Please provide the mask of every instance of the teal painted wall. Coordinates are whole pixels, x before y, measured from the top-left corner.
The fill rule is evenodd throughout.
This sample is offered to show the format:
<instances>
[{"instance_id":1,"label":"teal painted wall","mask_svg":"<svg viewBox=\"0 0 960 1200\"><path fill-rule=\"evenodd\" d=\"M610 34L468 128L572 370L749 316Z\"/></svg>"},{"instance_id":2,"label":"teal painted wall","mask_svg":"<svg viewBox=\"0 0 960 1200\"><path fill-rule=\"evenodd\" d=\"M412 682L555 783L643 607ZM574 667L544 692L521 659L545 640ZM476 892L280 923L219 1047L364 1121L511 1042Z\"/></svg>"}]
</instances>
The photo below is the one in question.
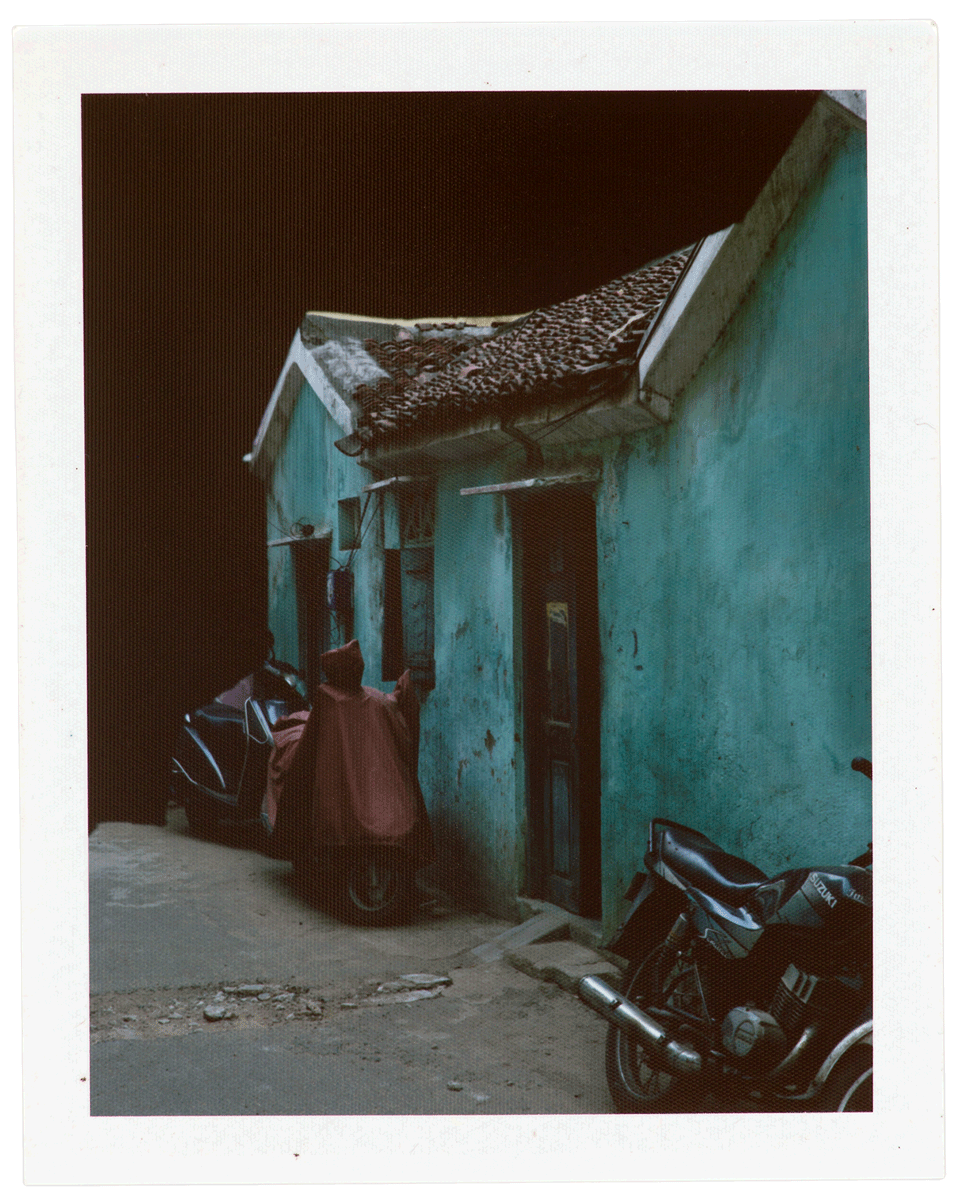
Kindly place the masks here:
<instances>
[{"instance_id":1,"label":"teal painted wall","mask_svg":"<svg viewBox=\"0 0 960 1200\"><path fill-rule=\"evenodd\" d=\"M621 907L619 896L638 864L647 820L658 814L694 825L729 849L772 871L805 860L844 859L862 850L871 836L870 786L848 766L853 756L871 755L869 488L865 138L854 132L796 211L741 309L681 399L670 428L608 454L599 505L605 724L603 787L604 911L607 924Z\"/></svg>"},{"instance_id":2,"label":"teal painted wall","mask_svg":"<svg viewBox=\"0 0 960 1200\"><path fill-rule=\"evenodd\" d=\"M483 905L489 911L511 914L522 885L524 827L520 794L523 784L516 669L521 661L515 647L513 550L508 509L501 495L460 496L460 489L488 481L475 466L447 472L438 486L435 549L435 634L437 685L424 707L424 734L421 755L421 782L428 796L439 850L439 877L444 886L466 902Z\"/></svg>"},{"instance_id":3,"label":"teal painted wall","mask_svg":"<svg viewBox=\"0 0 960 1200\"><path fill-rule=\"evenodd\" d=\"M438 482L434 550L436 687L422 696L420 778L438 849L435 877L462 902L512 916L524 866L522 808L518 809L518 788L522 787L522 760L518 752L512 548L508 513L502 497L461 497L460 488L482 481L475 466L448 472ZM374 476L332 445L343 434L308 383L304 381L267 489L268 540L287 535L296 520L333 526L332 554L344 561L347 555L337 550L339 499L357 494ZM389 497L372 501L367 511L368 531L351 564L355 577L355 629L366 661L365 684L391 690L394 684L381 679L384 532L395 545L395 514ZM269 612L278 657L297 663L297 612L291 547L269 548Z\"/></svg>"},{"instance_id":4,"label":"teal painted wall","mask_svg":"<svg viewBox=\"0 0 960 1200\"><path fill-rule=\"evenodd\" d=\"M603 462L596 495L602 692L602 842L604 927L611 933L623 909L622 894L641 861L648 820L657 814L688 823L770 872L804 860L841 859L860 851L871 836L870 786L848 766L852 757L871 754L866 191L865 137L853 131L789 221L740 309L677 405L666 430L568 449L563 457ZM524 886L526 825L516 557L508 505L500 495L460 496L460 488L508 477L517 469L489 459L441 469L437 485L434 596L436 687L423 698L420 777L438 842L438 879L461 900L509 916ZM332 525L337 556L337 500L359 493L371 475L331 445L341 432L311 389L304 384L268 492L268 538L281 537L298 518ZM390 687L380 679L385 501L356 556L356 632L367 660L366 684ZM295 659L297 640L290 549L270 549L270 605L278 655Z\"/></svg>"},{"instance_id":5,"label":"teal painted wall","mask_svg":"<svg viewBox=\"0 0 960 1200\"><path fill-rule=\"evenodd\" d=\"M290 417L288 428L267 487L267 541L289 536L295 522L307 522L319 529L325 525L332 529L331 566L346 562L351 552L339 549L339 500L354 496L366 498L360 489L371 481L371 474L335 448L332 442L343 434L310 385L304 381ZM383 574L382 554L383 538L382 509L371 499L365 522L370 522L363 548L355 553L351 565L355 578L356 609L353 632L360 642L367 667L365 682L380 687ZM277 657L298 664L297 610L292 549L286 545L268 547L268 611ZM330 643L335 646L344 640L335 622L330 625Z\"/></svg>"}]
</instances>

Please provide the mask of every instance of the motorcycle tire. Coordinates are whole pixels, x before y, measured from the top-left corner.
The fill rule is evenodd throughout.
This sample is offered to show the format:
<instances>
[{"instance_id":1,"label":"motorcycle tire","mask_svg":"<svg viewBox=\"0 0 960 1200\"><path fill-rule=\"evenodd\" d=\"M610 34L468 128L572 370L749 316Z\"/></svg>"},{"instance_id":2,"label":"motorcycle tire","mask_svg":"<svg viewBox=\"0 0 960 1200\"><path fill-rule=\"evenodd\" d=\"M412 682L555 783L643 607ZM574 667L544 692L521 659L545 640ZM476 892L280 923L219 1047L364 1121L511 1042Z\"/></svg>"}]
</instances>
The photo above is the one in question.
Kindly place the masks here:
<instances>
[{"instance_id":1,"label":"motorcycle tire","mask_svg":"<svg viewBox=\"0 0 960 1200\"><path fill-rule=\"evenodd\" d=\"M683 1081L654 1062L649 1050L617 1026L610 1025L607 1031L605 1055L606 1077L611 1097L619 1113L674 1112L689 1107L689 1081ZM660 945L639 964L633 967L625 993L628 999L643 1007L653 1003L662 1006L677 985L673 969L669 964L666 947Z\"/></svg>"},{"instance_id":2,"label":"motorcycle tire","mask_svg":"<svg viewBox=\"0 0 960 1200\"><path fill-rule=\"evenodd\" d=\"M829 1076L824 1087L817 1097L812 1109L819 1112L873 1112L873 1046L860 1045L852 1048L842 1057Z\"/></svg>"},{"instance_id":3,"label":"motorcycle tire","mask_svg":"<svg viewBox=\"0 0 960 1200\"><path fill-rule=\"evenodd\" d=\"M353 923L363 925L386 925L395 923L407 915L413 882L410 867L401 855L384 848L373 848L350 855L341 872L341 903L344 917Z\"/></svg>"}]
</instances>

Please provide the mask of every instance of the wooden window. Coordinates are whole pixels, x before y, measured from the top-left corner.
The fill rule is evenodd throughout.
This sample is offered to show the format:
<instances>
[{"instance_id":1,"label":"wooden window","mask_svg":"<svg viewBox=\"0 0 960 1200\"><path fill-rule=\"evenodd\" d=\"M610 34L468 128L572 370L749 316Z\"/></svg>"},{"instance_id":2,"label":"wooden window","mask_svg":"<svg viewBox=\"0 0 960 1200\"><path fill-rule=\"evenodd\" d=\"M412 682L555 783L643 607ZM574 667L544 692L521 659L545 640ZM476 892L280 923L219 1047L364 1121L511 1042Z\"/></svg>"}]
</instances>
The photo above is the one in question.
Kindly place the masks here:
<instances>
[{"instance_id":1,"label":"wooden window","mask_svg":"<svg viewBox=\"0 0 960 1200\"><path fill-rule=\"evenodd\" d=\"M385 549L383 668L384 680L395 680L407 668L422 687L433 688L435 675L434 656L434 492L432 486L412 482L398 487L396 495L399 546Z\"/></svg>"},{"instance_id":2,"label":"wooden window","mask_svg":"<svg viewBox=\"0 0 960 1200\"><path fill-rule=\"evenodd\" d=\"M360 548L360 539L361 503L359 497L349 497L338 502L338 549L343 550L355 550Z\"/></svg>"}]
</instances>

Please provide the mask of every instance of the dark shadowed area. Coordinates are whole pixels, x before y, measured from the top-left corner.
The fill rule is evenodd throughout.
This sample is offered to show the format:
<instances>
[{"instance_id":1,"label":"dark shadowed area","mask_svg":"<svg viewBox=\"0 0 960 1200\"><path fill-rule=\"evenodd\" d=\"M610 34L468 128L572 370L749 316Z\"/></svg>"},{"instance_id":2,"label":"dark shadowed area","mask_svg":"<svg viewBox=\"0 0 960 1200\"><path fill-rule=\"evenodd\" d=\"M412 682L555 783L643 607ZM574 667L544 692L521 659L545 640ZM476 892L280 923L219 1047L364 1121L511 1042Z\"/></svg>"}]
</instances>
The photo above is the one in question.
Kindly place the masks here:
<instances>
[{"instance_id":1,"label":"dark shadowed area","mask_svg":"<svg viewBox=\"0 0 960 1200\"><path fill-rule=\"evenodd\" d=\"M87 95L82 103L90 820L164 821L169 749L179 716L242 676L262 656L266 617L265 540L260 487L242 465L302 314L310 309L396 318L510 314L561 302L741 219L811 107L814 92Z\"/></svg>"}]
</instances>

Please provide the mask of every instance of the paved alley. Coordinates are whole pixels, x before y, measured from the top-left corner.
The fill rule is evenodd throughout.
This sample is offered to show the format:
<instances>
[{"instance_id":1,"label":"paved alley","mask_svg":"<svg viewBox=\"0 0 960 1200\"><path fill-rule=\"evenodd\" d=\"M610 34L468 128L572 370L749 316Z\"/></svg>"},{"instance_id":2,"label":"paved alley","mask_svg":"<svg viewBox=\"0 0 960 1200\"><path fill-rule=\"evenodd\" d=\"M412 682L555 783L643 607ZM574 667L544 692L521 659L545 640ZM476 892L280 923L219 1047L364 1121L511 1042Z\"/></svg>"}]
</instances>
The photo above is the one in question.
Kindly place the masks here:
<instances>
[{"instance_id":1,"label":"paved alley","mask_svg":"<svg viewBox=\"0 0 960 1200\"><path fill-rule=\"evenodd\" d=\"M291 864L271 859L246 833L208 842L191 834L180 809L171 809L166 827L102 824L90 836L91 1010L91 1115L212 1115L597 1113L612 1111L603 1076L604 1025L558 985L516 970L505 957L486 962L472 952L509 931L509 923L457 911L441 899L426 896L411 922L392 929L357 929L312 906L293 890Z\"/></svg>"}]
</instances>

